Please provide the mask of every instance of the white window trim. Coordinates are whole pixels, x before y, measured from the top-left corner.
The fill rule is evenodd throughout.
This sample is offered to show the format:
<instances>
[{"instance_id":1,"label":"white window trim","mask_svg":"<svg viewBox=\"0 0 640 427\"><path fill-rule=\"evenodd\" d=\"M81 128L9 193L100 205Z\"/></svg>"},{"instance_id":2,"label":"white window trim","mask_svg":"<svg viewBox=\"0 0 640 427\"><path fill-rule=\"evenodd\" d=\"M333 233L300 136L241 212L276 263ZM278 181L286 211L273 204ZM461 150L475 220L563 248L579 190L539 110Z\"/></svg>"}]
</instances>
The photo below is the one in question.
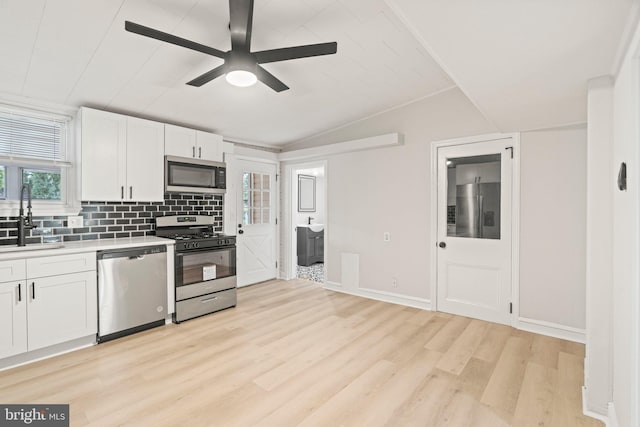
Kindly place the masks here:
<instances>
[{"instance_id":1,"label":"white window trim","mask_svg":"<svg viewBox=\"0 0 640 427\"><path fill-rule=\"evenodd\" d=\"M37 117L58 119L63 118L67 120L66 162L45 162L35 159L25 161L31 164L46 164L50 166L60 166L62 171L65 175L63 182L62 194L63 200L59 201L32 200L32 216L54 216L77 215L81 209L78 189L80 180L79 163L79 138L77 137L75 117L68 114L68 109L44 109L38 106L16 103L5 104L0 100L3 110L14 110L24 114L25 110ZM0 217L14 217L19 215L19 200L0 200ZM8 161L15 164L18 159L14 157Z\"/></svg>"}]
</instances>

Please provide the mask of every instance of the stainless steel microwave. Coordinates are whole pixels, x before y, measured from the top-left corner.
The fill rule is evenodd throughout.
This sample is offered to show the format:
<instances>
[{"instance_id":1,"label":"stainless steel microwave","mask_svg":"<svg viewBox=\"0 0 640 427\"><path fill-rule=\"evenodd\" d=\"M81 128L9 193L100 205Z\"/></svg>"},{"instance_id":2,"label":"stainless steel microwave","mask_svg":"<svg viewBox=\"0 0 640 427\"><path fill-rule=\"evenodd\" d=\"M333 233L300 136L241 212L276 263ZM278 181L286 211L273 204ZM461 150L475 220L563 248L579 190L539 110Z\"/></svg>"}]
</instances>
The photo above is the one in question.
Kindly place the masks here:
<instances>
[{"instance_id":1,"label":"stainless steel microwave","mask_svg":"<svg viewBox=\"0 0 640 427\"><path fill-rule=\"evenodd\" d=\"M226 192L226 163L172 156L165 156L165 191L169 193L214 194L222 194Z\"/></svg>"}]
</instances>

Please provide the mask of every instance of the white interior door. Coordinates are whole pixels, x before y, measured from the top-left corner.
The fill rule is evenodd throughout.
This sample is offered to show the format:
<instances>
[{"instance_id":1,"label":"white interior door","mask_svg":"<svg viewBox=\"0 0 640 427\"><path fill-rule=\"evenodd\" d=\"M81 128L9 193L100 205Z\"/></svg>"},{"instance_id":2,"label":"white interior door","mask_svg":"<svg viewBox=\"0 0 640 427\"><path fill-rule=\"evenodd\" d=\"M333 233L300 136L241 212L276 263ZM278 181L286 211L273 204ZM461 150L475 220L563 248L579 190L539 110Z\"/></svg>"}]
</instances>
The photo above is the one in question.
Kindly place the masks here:
<instances>
[{"instance_id":1,"label":"white interior door","mask_svg":"<svg viewBox=\"0 0 640 427\"><path fill-rule=\"evenodd\" d=\"M276 254L276 164L271 164L245 160L237 160L235 180L238 186L237 205L237 278L238 286L244 286L275 278L277 277Z\"/></svg>"},{"instance_id":2,"label":"white interior door","mask_svg":"<svg viewBox=\"0 0 640 427\"><path fill-rule=\"evenodd\" d=\"M491 141L437 148L438 195L437 200L437 233L438 237L437 260L437 310L504 324L510 324L511 282L512 202L512 139L503 139Z\"/></svg>"}]
</instances>

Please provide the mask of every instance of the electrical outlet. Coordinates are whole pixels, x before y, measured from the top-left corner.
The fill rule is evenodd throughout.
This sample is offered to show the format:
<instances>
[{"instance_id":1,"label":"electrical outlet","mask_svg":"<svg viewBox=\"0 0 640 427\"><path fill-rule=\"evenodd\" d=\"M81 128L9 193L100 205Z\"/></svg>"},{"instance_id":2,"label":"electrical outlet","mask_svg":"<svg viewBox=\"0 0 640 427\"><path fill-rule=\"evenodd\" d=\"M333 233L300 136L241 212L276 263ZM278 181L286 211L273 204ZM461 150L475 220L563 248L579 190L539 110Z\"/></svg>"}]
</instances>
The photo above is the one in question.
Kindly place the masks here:
<instances>
[{"instance_id":1,"label":"electrical outlet","mask_svg":"<svg viewBox=\"0 0 640 427\"><path fill-rule=\"evenodd\" d=\"M392 282L391 286L394 288L397 288L397 278L395 277L392 278Z\"/></svg>"},{"instance_id":2,"label":"electrical outlet","mask_svg":"<svg viewBox=\"0 0 640 427\"><path fill-rule=\"evenodd\" d=\"M390 240L390 232L384 232L383 235L383 241L385 242L389 242Z\"/></svg>"},{"instance_id":3,"label":"electrical outlet","mask_svg":"<svg viewBox=\"0 0 640 427\"><path fill-rule=\"evenodd\" d=\"M68 216L67 219L67 227L70 228L79 228L83 227L83 217L81 216Z\"/></svg>"}]
</instances>

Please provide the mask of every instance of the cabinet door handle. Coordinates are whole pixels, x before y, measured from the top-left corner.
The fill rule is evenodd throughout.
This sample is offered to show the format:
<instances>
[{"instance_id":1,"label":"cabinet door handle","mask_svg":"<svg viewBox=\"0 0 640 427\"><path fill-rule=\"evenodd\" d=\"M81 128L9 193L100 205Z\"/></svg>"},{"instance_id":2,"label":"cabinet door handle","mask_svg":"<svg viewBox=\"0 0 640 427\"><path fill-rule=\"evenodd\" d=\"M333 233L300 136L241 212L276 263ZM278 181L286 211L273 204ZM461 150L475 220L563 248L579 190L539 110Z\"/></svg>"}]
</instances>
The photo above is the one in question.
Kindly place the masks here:
<instances>
[{"instance_id":1,"label":"cabinet door handle","mask_svg":"<svg viewBox=\"0 0 640 427\"><path fill-rule=\"evenodd\" d=\"M198 157L201 158L202 149L200 146L198 149L199 154Z\"/></svg>"},{"instance_id":2,"label":"cabinet door handle","mask_svg":"<svg viewBox=\"0 0 640 427\"><path fill-rule=\"evenodd\" d=\"M130 186L129 193L129 198L132 199L132 186Z\"/></svg>"},{"instance_id":3,"label":"cabinet door handle","mask_svg":"<svg viewBox=\"0 0 640 427\"><path fill-rule=\"evenodd\" d=\"M21 302L22 301L21 290L21 285L19 282L18 287L18 302Z\"/></svg>"},{"instance_id":4,"label":"cabinet door handle","mask_svg":"<svg viewBox=\"0 0 640 427\"><path fill-rule=\"evenodd\" d=\"M36 296L35 295L35 282L32 282L31 286L32 290L32 300L35 300Z\"/></svg>"},{"instance_id":5,"label":"cabinet door handle","mask_svg":"<svg viewBox=\"0 0 640 427\"><path fill-rule=\"evenodd\" d=\"M193 151L192 157L196 158L195 157L195 146L192 147L192 153Z\"/></svg>"},{"instance_id":6,"label":"cabinet door handle","mask_svg":"<svg viewBox=\"0 0 640 427\"><path fill-rule=\"evenodd\" d=\"M121 186L121 199L124 199L124 186Z\"/></svg>"}]
</instances>

